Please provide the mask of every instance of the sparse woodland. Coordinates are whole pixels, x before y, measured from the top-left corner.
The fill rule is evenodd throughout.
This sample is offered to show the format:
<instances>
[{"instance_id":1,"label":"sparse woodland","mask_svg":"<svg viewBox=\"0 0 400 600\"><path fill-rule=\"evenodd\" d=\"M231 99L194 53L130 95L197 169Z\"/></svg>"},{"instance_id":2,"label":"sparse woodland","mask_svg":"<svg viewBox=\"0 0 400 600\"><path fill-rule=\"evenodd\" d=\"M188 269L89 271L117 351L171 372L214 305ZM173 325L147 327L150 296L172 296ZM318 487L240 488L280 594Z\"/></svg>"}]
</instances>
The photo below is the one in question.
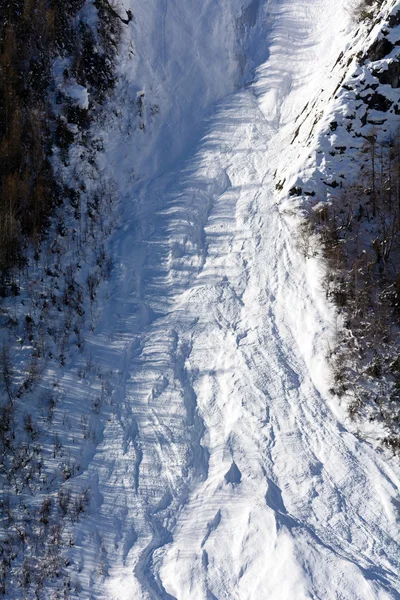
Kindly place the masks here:
<instances>
[{"instance_id":1,"label":"sparse woodland","mask_svg":"<svg viewBox=\"0 0 400 600\"><path fill-rule=\"evenodd\" d=\"M333 368L332 393L347 403L349 416L356 422L371 422L370 429L379 431L371 436L396 454L400 449L400 142L398 90L400 85L398 76L400 55L395 49L399 44L393 31L400 25L400 10L394 11L385 22L379 19L379 9L383 4L382 0L361 0L350 5L349 9L355 21L366 24L366 31L372 32L376 24L380 26L379 36L369 46L349 59L349 65L354 57L347 83L337 86L333 97L343 99L340 111L330 114L329 129L324 128L320 141L329 140L325 150L320 147L317 151L320 163L323 157L328 166L318 171L322 189L313 188L314 183L305 177L289 190L289 196L304 196L307 217L299 231L299 248L306 257L322 251L326 266L325 288L327 297L333 302L339 315L336 345L327 352ZM387 68L379 67L383 59L387 60ZM282 189L280 181L276 187Z\"/></svg>"},{"instance_id":2,"label":"sparse woodland","mask_svg":"<svg viewBox=\"0 0 400 600\"><path fill-rule=\"evenodd\" d=\"M79 597L79 581L71 575L76 567L68 558L68 549L74 545L68 526L79 520L91 500L91 490L82 483L72 488L69 483L81 472L82 455L92 452L101 435L100 411L112 398L110 384L96 366L86 362L76 375L82 386L90 389L90 400L74 418L79 424L72 426L66 410L67 397L60 381L60 373L72 354L83 352L85 331L95 327L98 312L96 301L98 287L110 275L111 263L105 243L116 223L117 190L112 180L104 178L97 168L97 156L102 150L102 140L91 133L91 124L100 118L104 104L115 83L114 62L122 27L117 10L105 0L98 0L88 10L83 0L5 0L0 7L0 444L0 594L18 598L41 598L43 587L54 590L54 598ZM87 90L89 101L87 105L78 104L67 92L71 85ZM89 20L85 10L95 11Z\"/></svg>"},{"instance_id":3,"label":"sparse woodland","mask_svg":"<svg viewBox=\"0 0 400 600\"><path fill-rule=\"evenodd\" d=\"M382 442L395 451L400 449L400 358L399 337L400 315L400 133L385 144L378 144L374 136L369 136L365 143L358 165L360 169L356 184L349 187L344 186L341 193L328 204L319 204L314 208L311 220L311 230L317 231L322 242L328 265L328 273L326 283L327 296L333 300L344 319L345 329L332 356L335 373L335 381L332 391L341 397L350 392L349 414L353 417L360 416L383 422L387 429L387 435Z\"/></svg>"},{"instance_id":4,"label":"sparse woodland","mask_svg":"<svg viewBox=\"0 0 400 600\"><path fill-rule=\"evenodd\" d=\"M69 193L56 176L51 164L54 145L58 147L64 162L68 160L68 149L75 139L73 124L82 130L86 129L103 99L114 83L112 62L118 40L120 24L111 11L108 2L99 0L95 3L98 15L98 29L95 33L84 20L76 17L84 4L84 0L71 0L63 2L52 0L11 0L0 7L0 181L1 188L0 204L0 265L3 282L2 290L3 295L15 292L15 285L10 282L13 267L23 265L25 258L24 251L28 243L38 245L47 229L48 219L55 206L59 206ZM83 109L75 105L54 87L53 60L57 57L70 57L70 67L65 69L64 79L73 78L77 83L88 88L92 106Z\"/></svg>"}]
</instances>

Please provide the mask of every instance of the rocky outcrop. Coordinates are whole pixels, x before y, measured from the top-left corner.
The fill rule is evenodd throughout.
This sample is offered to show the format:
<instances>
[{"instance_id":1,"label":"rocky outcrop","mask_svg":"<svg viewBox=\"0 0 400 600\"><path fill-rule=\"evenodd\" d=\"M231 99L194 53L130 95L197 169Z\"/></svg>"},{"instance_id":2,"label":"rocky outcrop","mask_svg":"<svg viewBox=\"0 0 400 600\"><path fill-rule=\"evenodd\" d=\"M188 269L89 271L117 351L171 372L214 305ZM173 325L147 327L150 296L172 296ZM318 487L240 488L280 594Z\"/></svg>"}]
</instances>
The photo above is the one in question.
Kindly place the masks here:
<instances>
[{"instance_id":1,"label":"rocky outcrop","mask_svg":"<svg viewBox=\"0 0 400 600\"><path fill-rule=\"evenodd\" d=\"M400 64L397 60L393 60L393 61L389 63L386 70L380 71L373 71L374 76L378 79L381 84L391 85L392 88L400 88Z\"/></svg>"},{"instance_id":2,"label":"rocky outcrop","mask_svg":"<svg viewBox=\"0 0 400 600\"><path fill-rule=\"evenodd\" d=\"M371 61L375 61L380 60L384 58L391 53L394 48L395 47L393 43L389 41L385 36L383 38L375 41L369 49L366 55L366 58Z\"/></svg>"}]
</instances>

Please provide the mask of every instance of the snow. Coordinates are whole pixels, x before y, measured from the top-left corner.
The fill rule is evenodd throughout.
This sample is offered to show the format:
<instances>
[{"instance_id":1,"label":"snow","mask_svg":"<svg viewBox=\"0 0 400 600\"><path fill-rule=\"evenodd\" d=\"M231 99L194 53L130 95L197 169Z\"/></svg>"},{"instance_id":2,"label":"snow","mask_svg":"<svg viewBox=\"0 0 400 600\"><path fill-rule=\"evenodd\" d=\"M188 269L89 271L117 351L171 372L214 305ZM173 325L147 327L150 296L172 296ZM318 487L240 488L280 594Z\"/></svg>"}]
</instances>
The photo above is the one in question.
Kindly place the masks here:
<instances>
[{"instance_id":1,"label":"snow","mask_svg":"<svg viewBox=\"0 0 400 600\"><path fill-rule=\"evenodd\" d=\"M114 107L114 124L106 141L106 166L118 182L123 196L121 227L113 239L114 277L100 323L87 342L86 354L109 375L114 386L113 407L105 422L103 437L81 478L96 492L91 513L76 526L82 598L210 600L299 599L380 600L399 597L400 537L398 527L399 470L394 461L354 435L341 407L329 397L330 372L326 357L336 328L336 317L320 286L324 267L316 257L306 259L298 248L296 229L300 221L294 200L282 205L276 202L275 182L293 169L300 149L291 147L297 119L306 103L318 105L321 84L333 91L342 74L332 69L341 50L349 43L351 31L345 0L299 3L292 0L205 2L153 0L131 7L135 17L121 55L121 84ZM105 576L93 575L100 551L105 558Z\"/></svg>"},{"instance_id":2,"label":"snow","mask_svg":"<svg viewBox=\"0 0 400 600\"><path fill-rule=\"evenodd\" d=\"M77 106L82 109L88 109L89 105L89 97L88 90L84 87L78 84L72 84L65 87L63 91L68 97L72 99Z\"/></svg>"},{"instance_id":3,"label":"snow","mask_svg":"<svg viewBox=\"0 0 400 600\"><path fill-rule=\"evenodd\" d=\"M80 108L87 110L89 107L89 92L84 86L77 84L75 79L71 77L65 77L65 73L67 73L71 66L69 58L62 57L57 57L53 62L52 69L52 73L57 90L61 91L66 96L73 101L74 104Z\"/></svg>"},{"instance_id":4,"label":"snow","mask_svg":"<svg viewBox=\"0 0 400 600\"><path fill-rule=\"evenodd\" d=\"M399 4L394 0L390 0L381 5L376 17L361 24L349 37L350 43L342 44L342 51L337 47L338 57L334 68L324 80L317 97L308 101L301 114L296 120L296 131L291 143L292 149L285 153L289 159L285 173L286 177L282 187L281 200L285 202L289 190L295 185L315 194L318 200L326 201L336 194L325 184L344 179L349 185L353 182L356 171L353 162L359 162L368 135L376 133L378 143L387 142L391 135L395 135L399 126L399 118L393 105L387 112L370 109L368 105L359 99L364 99L377 91L395 104L398 100L398 90L380 83L376 76L376 72L388 67L393 57L397 55L396 48L382 60L371 62L367 56L367 52L376 40L380 38L385 19L391 14L397 14ZM400 35L400 28L397 26L390 30L390 39L397 43ZM303 196L298 205L306 208L311 202ZM318 71L315 71L314 87L318 88ZM326 43L327 37L322 34L321 43ZM331 123L335 123L335 131L331 130ZM361 64L355 57L362 57ZM376 128L374 124L384 125Z\"/></svg>"}]
</instances>

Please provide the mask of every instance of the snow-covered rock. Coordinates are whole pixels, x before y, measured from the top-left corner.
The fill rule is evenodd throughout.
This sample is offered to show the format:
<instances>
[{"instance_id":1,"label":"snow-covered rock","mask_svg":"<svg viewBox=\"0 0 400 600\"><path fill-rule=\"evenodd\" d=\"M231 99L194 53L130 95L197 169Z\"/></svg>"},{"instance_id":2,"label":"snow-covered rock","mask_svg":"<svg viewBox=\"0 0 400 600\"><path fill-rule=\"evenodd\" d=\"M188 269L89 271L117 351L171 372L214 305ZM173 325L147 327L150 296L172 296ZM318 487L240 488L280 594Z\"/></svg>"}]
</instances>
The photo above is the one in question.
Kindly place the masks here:
<instances>
[{"instance_id":1,"label":"snow-covered rock","mask_svg":"<svg viewBox=\"0 0 400 600\"><path fill-rule=\"evenodd\" d=\"M88 110L89 104L89 95L88 90L84 87L80 85L75 83L76 84L71 84L64 87L63 91L66 96L72 100L75 105L82 109Z\"/></svg>"}]
</instances>

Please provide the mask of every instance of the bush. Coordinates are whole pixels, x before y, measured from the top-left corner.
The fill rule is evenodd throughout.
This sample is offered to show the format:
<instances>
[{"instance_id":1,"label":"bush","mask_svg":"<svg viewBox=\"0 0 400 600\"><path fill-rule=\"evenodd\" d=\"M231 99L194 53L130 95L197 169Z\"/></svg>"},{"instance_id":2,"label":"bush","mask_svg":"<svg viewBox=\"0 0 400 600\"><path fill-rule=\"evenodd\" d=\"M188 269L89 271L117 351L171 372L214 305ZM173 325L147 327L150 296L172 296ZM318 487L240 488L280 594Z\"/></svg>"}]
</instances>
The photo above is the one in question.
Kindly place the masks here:
<instances>
[{"instance_id":1,"label":"bush","mask_svg":"<svg viewBox=\"0 0 400 600\"><path fill-rule=\"evenodd\" d=\"M357 0L351 4L351 13L355 21L359 23L366 20L372 19L374 15L374 7L377 6L379 7L383 2L383 0Z\"/></svg>"}]
</instances>

